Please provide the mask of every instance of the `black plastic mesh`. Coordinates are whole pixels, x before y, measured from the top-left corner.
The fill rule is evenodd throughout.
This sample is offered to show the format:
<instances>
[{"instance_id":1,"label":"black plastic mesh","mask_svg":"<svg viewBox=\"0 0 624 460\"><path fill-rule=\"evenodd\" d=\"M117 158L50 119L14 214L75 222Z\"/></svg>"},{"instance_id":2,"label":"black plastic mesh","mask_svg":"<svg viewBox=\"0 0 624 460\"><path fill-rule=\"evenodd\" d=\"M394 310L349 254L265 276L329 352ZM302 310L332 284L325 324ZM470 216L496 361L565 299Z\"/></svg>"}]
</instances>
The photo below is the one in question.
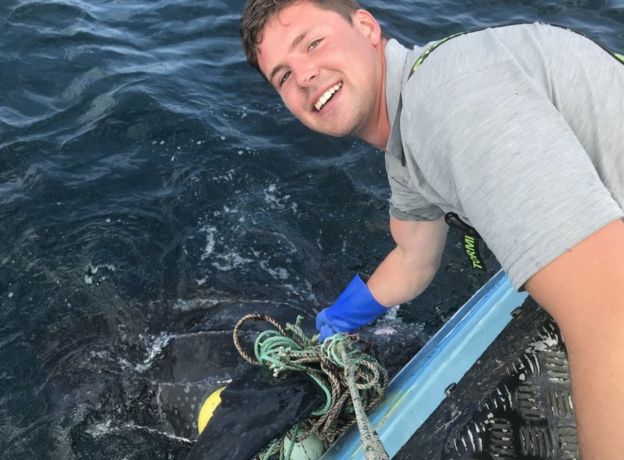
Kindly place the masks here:
<instances>
[{"instance_id":1,"label":"black plastic mesh","mask_svg":"<svg viewBox=\"0 0 624 460\"><path fill-rule=\"evenodd\" d=\"M574 412L571 395L567 357L564 343L555 322L529 298L514 314L513 320L457 385L452 386L447 398L395 457L402 460L428 459L524 459L528 460L549 459L579 459Z\"/></svg>"}]
</instances>

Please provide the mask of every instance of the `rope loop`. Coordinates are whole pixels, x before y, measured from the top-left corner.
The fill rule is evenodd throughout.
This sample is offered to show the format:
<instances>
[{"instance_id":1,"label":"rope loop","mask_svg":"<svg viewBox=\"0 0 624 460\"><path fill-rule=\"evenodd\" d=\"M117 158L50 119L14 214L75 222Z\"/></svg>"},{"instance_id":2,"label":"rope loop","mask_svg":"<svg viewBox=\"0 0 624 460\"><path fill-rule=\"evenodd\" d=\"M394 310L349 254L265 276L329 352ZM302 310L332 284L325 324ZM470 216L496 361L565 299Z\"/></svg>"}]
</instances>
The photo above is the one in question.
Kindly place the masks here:
<instances>
[{"instance_id":1,"label":"rope loop","mask_svg":"<svg viewBox=\"0 0 624 460\"><path fill-rule=\"evenodd\" d=\"M250 321L266 321L277 329L282 336L286 336L286 332L279 323L269 316L262 314L255 313L253 314L245 315L238 321L233 331L233 339L235 346L239 352L240 355L248 362L253 365L261 365L259 361L255 359L245 352L240 342L239 335L239 331L244 323Z\"/></svg>"}]
</instances>

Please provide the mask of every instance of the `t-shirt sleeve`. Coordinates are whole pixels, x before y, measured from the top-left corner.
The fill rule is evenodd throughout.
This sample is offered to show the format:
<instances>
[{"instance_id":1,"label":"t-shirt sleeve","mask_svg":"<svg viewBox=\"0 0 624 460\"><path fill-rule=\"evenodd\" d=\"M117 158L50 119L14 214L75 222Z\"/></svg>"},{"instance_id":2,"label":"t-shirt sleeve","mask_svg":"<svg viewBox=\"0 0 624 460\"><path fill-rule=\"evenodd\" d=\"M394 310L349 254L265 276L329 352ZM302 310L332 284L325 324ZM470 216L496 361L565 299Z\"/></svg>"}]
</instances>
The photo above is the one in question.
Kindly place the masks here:
<instances>
[{"instance_id":1,"label":"t-shirt sleeve","mask_svg":"<svg viewBox=\"0 0 624 460\"><path fill-rule=\"evenodd\" d=\"M512 60L455 79L427 95L428 100L419 105L427 114L409 122L415 129L405 134L420 136L429 154L438 155L454 185L457 200L466 216L482 236L509 275L515 287L519 288L540 269L593 233L624 214L602 182L587 153L551 100Z\"/></svg>"},{"instance_id":2,"label":"t-shirt sleeve","mask_svg":"<svg viewBox=\"0 0 624 460\"><path fill-rule=\"evenodd\" d=\"M389 201L389 215L397 219L407 221L432 221L438 219L444 215L443 211L438 207L428 202L417 190L411 183L411 178L400 160L386 153L386 167L391 193Z\"/></svg>"}]
</instances>

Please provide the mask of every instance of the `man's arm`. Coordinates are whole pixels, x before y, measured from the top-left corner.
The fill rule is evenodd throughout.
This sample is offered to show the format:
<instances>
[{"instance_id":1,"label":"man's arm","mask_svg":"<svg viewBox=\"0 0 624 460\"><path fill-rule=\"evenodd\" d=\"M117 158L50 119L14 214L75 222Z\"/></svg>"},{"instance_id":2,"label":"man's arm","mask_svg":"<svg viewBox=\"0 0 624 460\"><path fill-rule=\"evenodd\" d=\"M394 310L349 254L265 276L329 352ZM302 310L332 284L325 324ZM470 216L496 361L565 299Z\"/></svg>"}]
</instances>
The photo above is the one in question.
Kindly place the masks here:
<instances>
[{"instance_id":1,"label":"man's arm","mask_svg":"<svg viewBox=\"0 0 624 460\"><path fill-rule=\"evenodd\" d=\"M380 303L388 307L403 303L412 299L419 295L430 283L438 269L446 238L448 227L443 218L433 221L403 221L390 217L390 224L391 233L397 245L395 249L390 252L368 280L367 285L375 299Z\"/></svg>"},{"instance_id":2,"label":"man's arm","mask_svg":"<svg viewBox=\"0 0 624 460\"><path fill-rule=\"evenodd\" d=\"M556 259L529 279L525 287L538 303L552 315L560 327L567 346L571 371L571 379L582 457L586 460L612 460L624 458L624 306L624 221L618 220L601 229Z\"/></svg>"},{"instance_id":3,"label":"man's arm","mask_svg":"<svg viewBox=\"0 0 624 460\"><path fill-rule=\"evenodd\" d=\"M321 342L337 332L352 332L373 321L388 310L387 308L412 299L424 290L429 284L438 268L448 228L443 219L429 222L400 221L391 217L390 223L391 231L398 246L385 258L366 284L358 274L330 307L324 309L317 315L316 324Z\"/></svg>"}]
</instances>

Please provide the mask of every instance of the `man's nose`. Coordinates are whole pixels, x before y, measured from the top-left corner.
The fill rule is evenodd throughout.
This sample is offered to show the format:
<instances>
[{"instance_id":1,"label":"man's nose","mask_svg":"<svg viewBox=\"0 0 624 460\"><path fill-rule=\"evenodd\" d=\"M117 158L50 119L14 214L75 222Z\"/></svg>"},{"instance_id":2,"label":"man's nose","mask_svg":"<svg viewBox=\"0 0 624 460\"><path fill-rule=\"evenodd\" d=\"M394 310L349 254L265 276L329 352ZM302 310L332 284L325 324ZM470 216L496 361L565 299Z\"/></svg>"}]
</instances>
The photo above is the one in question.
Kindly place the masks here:
<instances>
[{"instance_id":1,"label":"man's nose","mask_svg":"<svg viewBox=\"0 0 624 460\"><path fill-rule=\"evenodd\" d=\"M313 79L318 75L318 67L314 64L310 62L301 62L295 72L296 76L298 85L303 88L307 87L311 84Z\"/></svg>"}]
</instances>

